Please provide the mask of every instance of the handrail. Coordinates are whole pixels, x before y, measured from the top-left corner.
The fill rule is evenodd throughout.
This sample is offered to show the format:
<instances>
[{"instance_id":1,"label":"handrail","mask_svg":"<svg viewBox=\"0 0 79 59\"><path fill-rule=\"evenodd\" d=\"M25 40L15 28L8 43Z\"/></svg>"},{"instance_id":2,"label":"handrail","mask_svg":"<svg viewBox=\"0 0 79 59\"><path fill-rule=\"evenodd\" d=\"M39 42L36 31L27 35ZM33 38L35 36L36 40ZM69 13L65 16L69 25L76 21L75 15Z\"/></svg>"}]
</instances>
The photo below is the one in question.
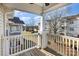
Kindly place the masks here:
<instances>
[{"instance_id":1,"label":"handrail","mask_svg":"<svg viewBox=\"0 0 79 59\"><path fill-rule=\"evenodd\" d=\"M38 42L38 35L17 35L13 36L7 36L3 37L3 55L14 55L24 51L27 51L27 48L29 51L30 48L35 47L37 46Z\"/></svg>"},{"instance_id":2,"label":"handrail","mask_svg":"<svg viewBox=\"0 0 79 59\"><path fill-rule=\"evenodd\" d=\"M53 35L49 36L51 37L49 40L49 41L51 44L47 46L54 50L58 53L62 54L60 55L65 55L70 56L68 55L73 56L78 56L79 54L79 38L72 37L68 36L58 35Z\"/></svg>"}]
</instances>

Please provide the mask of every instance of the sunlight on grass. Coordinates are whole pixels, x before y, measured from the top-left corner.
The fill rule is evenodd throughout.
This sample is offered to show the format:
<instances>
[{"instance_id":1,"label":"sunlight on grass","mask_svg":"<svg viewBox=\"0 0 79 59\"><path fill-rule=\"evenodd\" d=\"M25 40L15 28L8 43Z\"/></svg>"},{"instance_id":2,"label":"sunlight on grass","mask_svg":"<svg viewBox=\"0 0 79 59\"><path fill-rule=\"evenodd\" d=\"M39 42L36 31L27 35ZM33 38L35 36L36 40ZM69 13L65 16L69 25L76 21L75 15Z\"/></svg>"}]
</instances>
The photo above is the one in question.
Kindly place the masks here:
<instances>
[{"instance_id":1,"label":"sunlight on grass","mask_svg":"<svg viewBox=\"0 0 79 59\"><path fill-rule=\"evenodd\" d=\"M22 34L23 35L32 35L33 33L27 31L23 31Z\"/></svg>"}]
</instances>

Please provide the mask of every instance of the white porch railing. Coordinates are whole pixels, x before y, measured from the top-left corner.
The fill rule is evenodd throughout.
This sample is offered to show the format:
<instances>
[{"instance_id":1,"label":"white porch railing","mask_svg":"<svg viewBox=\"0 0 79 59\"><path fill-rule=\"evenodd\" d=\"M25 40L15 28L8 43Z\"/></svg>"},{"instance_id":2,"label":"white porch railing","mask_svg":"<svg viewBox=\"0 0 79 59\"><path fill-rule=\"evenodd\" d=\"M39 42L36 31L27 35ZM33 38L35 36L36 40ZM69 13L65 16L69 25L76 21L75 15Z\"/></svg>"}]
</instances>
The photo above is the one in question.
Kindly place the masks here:
<instances>
[{"instance_id":1,"label":"white porch railing","mask_svg":"<svg viewBox=\"0 0 79 59\"><path fill-rule=\"evenodd\" d=\"M49 47L55 51L62 55L71 56L79 56L79 38L77 38L66 36L52 35L51 34L51 38L50 36L48 47Z\"/></svg>"},{"instance_id":2,"label":"white porch railing","mask_svg":"<svg viewBox=\"0 0 79 59\"><path fill-rule=\"evenodd\" d=\"M20 36L22 35L18 35L16 36L11 36L3 37L3 55L6 55L4 56L9 55L17 55L30 49L37 47L38 39L38 35L28 35Z\"/></svg>"}]
</instances>

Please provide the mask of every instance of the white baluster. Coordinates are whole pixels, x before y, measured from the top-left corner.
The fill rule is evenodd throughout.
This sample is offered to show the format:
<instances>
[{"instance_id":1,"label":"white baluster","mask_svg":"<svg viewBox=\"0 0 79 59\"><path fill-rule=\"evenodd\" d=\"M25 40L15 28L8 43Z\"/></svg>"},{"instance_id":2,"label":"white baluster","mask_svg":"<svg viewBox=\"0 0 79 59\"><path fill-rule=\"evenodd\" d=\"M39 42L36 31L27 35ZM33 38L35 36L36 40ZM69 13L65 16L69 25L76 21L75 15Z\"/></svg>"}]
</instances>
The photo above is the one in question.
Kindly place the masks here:
<instances>
[{"instance_id":1,"label":"white baluster","mask_svg":"<svg viewBox=\"0 0 79 59\"><path fill-rule=\"evenodd\" d=\"M16 48L17 46L17 53L18 51L18 36L16 37L17 41L16 39L17 43L15 44L17 44Z\"/></svg>"},{"instance_id":2,"label":"white baluster","mask_svg":"<svg viewBox=\"0 0 79 59\"><path fill-rule=\"evenodd\" d=\"M59 35L58 37L58 53L59 51Z\"/></svg>"},{"instance_id":3,"label":"white baluster","mask_svg":"<svg viewBox=\"0 0 79 59\"><path fill-rule=\"evenodd\" d=\"M28 49L29 47L29 36L28 38L29 34L27 37L28 43Z\"/></svg>"},{"instance_id":4,"label":"white baluster","mask_svg":"<svg viewBox=\"0 0 79 59\"><path fill-rule=\"evenodd\" d=\"M64 53L64 36L63 38L63 55Z\"/></svg>"},{"instance_id":5,"label":"white baluster","mask_svg":"<svg viewBox=\"0 0 79 59\"><path fill-rule=\"evenodd\" d=\"M74 39L73 41L73 57L74 55Z\"/></svg>"},{"instance_id":6,"label":"white baluster","mask_svg":"<svg viewBox=\"0 0 79 59\"><path fill-rule=\"evenodd\" d=\"M21 36L19 36L19 52L20 50L20 42Z\"/></svg>"},{"instance_id":7,"label":"white baluster","mask_svg":"<svg viewBox=\"0 0 79 59\"><path fill-rule=\"evenodd\" d=\"M57 45L58 40L58 36L57 35L56 42L56 52L58 49L58 43Z\"/></svg>"},{"instance_id":8,"label":"white baluster","mask_svg":"<svg viewBox=\"0 0 79 59\"><path fill-rule=\"evenodd\" d=\"M62 45L61 47L62 41L62 37L60 35L60 53L62 53Z\"/></svg>"},{"instance_id":9,"label":"white baluster","mask_svg":"<svg viewBox=\"0 0 79 59\"><path fill-rule=\"evenodd\" d=\"M61 52L63 55L63 37L61 35Z\"/></svg>"},{"instance_id":10,"label":"white baluster","mask_svg":"<svg viewBox=\"0 0 79 59\"><path fill-rule=\"evenodd\" d=\"M61 35L60 37L60 55L62 53L61 50L61 44L62 40L61 39Z\"/></svg>"},{"instance_id":11,"label":"white baluster","mask_svg":"<svg viewBox=\"0 0 79 59\"><path fill-rule=\"evenodd\" d=\"M23 40L23 36L22 36L18 39L20 39L20 52L21 50L21 40Z\"/></svg>"},{"instance_id":12,"label":"white baluster","mask_svg":"<svg viewBox=\"0 0 79 59\"><path fill-rule=\"evenodd\" d=\"M69 57L71 53L70 51L71 47L70 48L71 43L70 45L70 38L69 41Z\"/></svg>"},{"instance_id":13,"label":"white baluster","mask_svg":"<svg viewBox=\"0 0 79 59\"><path fill-rule=\"evenodd\" d=\"M56 35L55 37L55 51L56 49Z\"/></svg>"},{"instance_id":14,"label":"white baluster","mask_svg":"<svg viewBox=\"0 0 79 59\"><path fill-rule=\"evenodd\" d=\"M20 42L21 36L19 36L19 52L20 50Z\"/></svg>"},{"instance_id":15,"label":"white baluster","mask_svg":"<svg viewBox=\"0 0 79 59\"><path fill-rule=\"evenodd\" d=\"M60 49L61 49L60 45L61 41L60 43L61 37L59 37L59 53L61 53Z\"/></svg>"},{"instance_id":16,"label":"white baluster","mask_svg":"<svg viewBox=\"0 0 79 59\"><path fill-rule=\"evenodd\" d=\"M60 52L60 35L59 37L59 54Z\"/></svg>"},{"instance_id":17,"label":"white baluster","mask_svg":"<svg viewBox=\"0 0 79 59\"><path fill-rule=\"evenodd\" d=\"M12 40L10 36L11 44L11 48L10 46L11 52L12 55Z\"/></svg>"},{"instance_id":18,"label":"white baluster","mask_svg":"<svg viewBox=\"0 0 79 59\"><path fill-rule=\"evenodd\" d=\"M57 37L57 52L58 50L58 35Z\"/></svg>"},{"instance_id":19,"label":"white baluster","mask_svg":"<svg viewBox=\"0 0 79 59\"><path fill-rule=\"evenodd\" d=\"M26 43L27 45L27 40L25 36L25 50L27 48Z\"/></svg>"},{"instance_id":20,"label":"white baluster","mask_svg":"<svg viewBox=\"0 0 79 59\"><path fill-rule=\"evenodd\" d=\"M30 40L30 49L31 47L31 42L33 38L32 39L32 34L30 38L29 36Z\"/></svg>"},{"instance_id":21,"label":"white baluster","mask_svg":"<svg viewBox=\"0 0 79 59\"><path fill-rule=\"evenodd\" d=\"M29 46L28 41L28 37L27 39L28 35L26 38L27 42L26 46L27 44L26 48L27 47L28 50L28 44Z\"/></svg>"},{"instance_id":22,"label":"white baluster","mask_svg":"<svg viewBox=\"0 0 79 59\"><path fill-rule=\"evenodd\" d=\"M14 40L14 54L15 52L15 38L13 38Z\"/></svg>"},{"instance_id":23,"label":"white baluster","mask_svg":"<svg viewBox=\"0 0 79 59\"><path fill-rule=\"evenodd\" d=\"M56 37L56 52L57 50L57 35Z\"/></svg>"},{"instance_id":24,"label":"white baluster","mask_svg":"<svg viewBox=\"0 0 79 59\"><path fill-rule=\"evenodd\" d=\"M17 45L16 41L16 37L15 39L15 54L17 52L16 47L16 43Z\"/></svg>"},{"instance_id":25,"label":"white baluster","mask_svg":"<svg viewBox=\"0 0 79 59\"><path fill-rule=\"evenodd\" d=\"M66 41L66 56L67 54L67 38L65 39Z\"/></svg>"},{"instance_id":26,"label":"white baluster","mask_svg":"<svg viewBox=\"0 0 79 59\"><path fill-rule=\"evenodd\" d=\"M28 36L29 44L29 49L30 47L30 39L31 35Z\"/></svg>"},{"instance_id":27,"label":"white baluster","mask_svg":"<svg viewBox=\"0 0 79 59\"><path fill-rule=\"evenodd\" d=\"M35 40L36 39L37 39L35 35L31 36L34 38L31 40L31 47L33 47L32 41L33 43L33 41L37 44Z\"/></svg>"},{"instance_id":28,"label":"white baluster","mask_svg":"<svg viewBox=\"0 0 79 59\"><path fill-rule=\"evenodd\" d=\"M28 48L30 48L30 40L28 40Z\"/></svg>"},{"instance_id":29,"label":"white baluster","mask_svg":"<svg viewBox=\"0 0 79 59\"><path fill-rule=\"evenodd\" d=\"M15 38L13 36L12 40L13 38L13 55L14 53L14 42Z\"/></svg>"},{"instance_id":30,"label":"white baluster","mask_svg":"<svg viewBox=\"0 0 79 59\"><path fill-rule=\"evenodd\" d=\"M57 52L59 52L59 35L57 39L58 39L57 45L58 47Z\"/></svg>"},{"instance_id":31,"label":"white baluster","mask_svg":"<svg viewBox=\"0 0 79 59\"><path fill-rule=\"evenodd\" d=\"M31 42L31 41L35 39L34 38L31 34L30 41L30 47L32 47Z\"/></svg>"},{"instance_id":32,"label":"white baluster","mask_svg":"<svg viewBox=\"0 0 79 59\"><path fill-rule=\"evenodd\" d=\"M55 43L54 47L55 45L55 50L57 50L56 47L57 36L55 36Z\"/></svg>"},{"instance_id":33,"label":"white baluster","mask_svg":"<svg viewBox=\"0 0 79 59\"><path fill-rule=\"evenodd\" d=\"M78 50L79 46L78 45L79 45L78 41L79 43L78 39L77 42L77 56L79 56L79 48Z\"/></svg>"},{"instance_id":34,"label":"white baluster","mask_svg":"<svg viewBox=\"0 0 79 59\"><path fill-rule=\"evenodd\" d=\"M54 36L54 51L55 49L55 42L56 36Z\"/></svg>"}]
</instances>

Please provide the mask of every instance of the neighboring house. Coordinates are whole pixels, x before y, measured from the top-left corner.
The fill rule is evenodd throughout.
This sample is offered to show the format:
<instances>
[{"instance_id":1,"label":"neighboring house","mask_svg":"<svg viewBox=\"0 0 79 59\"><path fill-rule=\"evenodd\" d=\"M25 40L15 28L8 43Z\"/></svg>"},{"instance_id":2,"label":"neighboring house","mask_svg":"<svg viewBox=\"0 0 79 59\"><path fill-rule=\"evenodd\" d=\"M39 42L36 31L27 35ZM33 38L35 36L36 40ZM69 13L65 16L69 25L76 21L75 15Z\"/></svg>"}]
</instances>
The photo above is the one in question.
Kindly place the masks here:
<instances>
[{"instance_id":1,"label":"neighboring house","mask_svg":"<svg viewBox=\"0 0 79 59\"><path fill-rule=\"evenodd\" d=\"M70 36L75 37L79 37L79 15L72 15L74 16L70 16L66 17L67 21L67 30L66 28L67 32L67 35Z\"/></svg>"},{"instance_id":2,"label":"neighboring house","mask_svg":"<svg viewBox=\"0 0 79 59\"><path fill-rule=\"evenodd\" d=\"M7 19L9 20L8 25L8 30L6 30L7 34L6 32L6 36L11 35L20 35L23 30L23 26L24 22L22 21L17 17L13 17L12 19Z\"/></svg>"},{"instance_id":3,"label":"neighboring house","mask_svg":"<svg viewBox=\"0 0 79 59\"><path fill-rule=\"evenodd\" d=\"M65 35L75 37L79 37L79 15L73 15L71 16L63 17L62 26L62 27L58 29L57 33L63 35ZM52 32L50 32L49 28L50 30L51 28L50 24L51 26L51 20L47 20L46 25L45 23L46 27L46 30L47 28L49 33L54 33L53 32L53 30L50 31Z\"/></svg>"},{"instance_id":4,"label":"neighboring house","mask_svg":"<svg viewBox=\"0 0 79 59\"><path fill-rule=\"evenodd\" d=\"M16 35L14 36L20 35L21 35L21 34L23 30L23 26L24 22L19 19L19 17L15 17L8 19L8 31L5 32L7 32L6 35L7 36L13 36ZM10 50L12 49L13 51L13 47L17 48L17 46L19 51L20 48L20 44L21 43L21 46L22 45L24 41L22 39L21 41L20 43L20 41L20 39L17 38L17 39L11 41L10 39ZM16 44L16 40L17 41L17 45L15 45L13 45L13 42L15 42L15 44ZM10 52L10 53L11 53L12 52Z\"/></svg>"}]
</instances>

